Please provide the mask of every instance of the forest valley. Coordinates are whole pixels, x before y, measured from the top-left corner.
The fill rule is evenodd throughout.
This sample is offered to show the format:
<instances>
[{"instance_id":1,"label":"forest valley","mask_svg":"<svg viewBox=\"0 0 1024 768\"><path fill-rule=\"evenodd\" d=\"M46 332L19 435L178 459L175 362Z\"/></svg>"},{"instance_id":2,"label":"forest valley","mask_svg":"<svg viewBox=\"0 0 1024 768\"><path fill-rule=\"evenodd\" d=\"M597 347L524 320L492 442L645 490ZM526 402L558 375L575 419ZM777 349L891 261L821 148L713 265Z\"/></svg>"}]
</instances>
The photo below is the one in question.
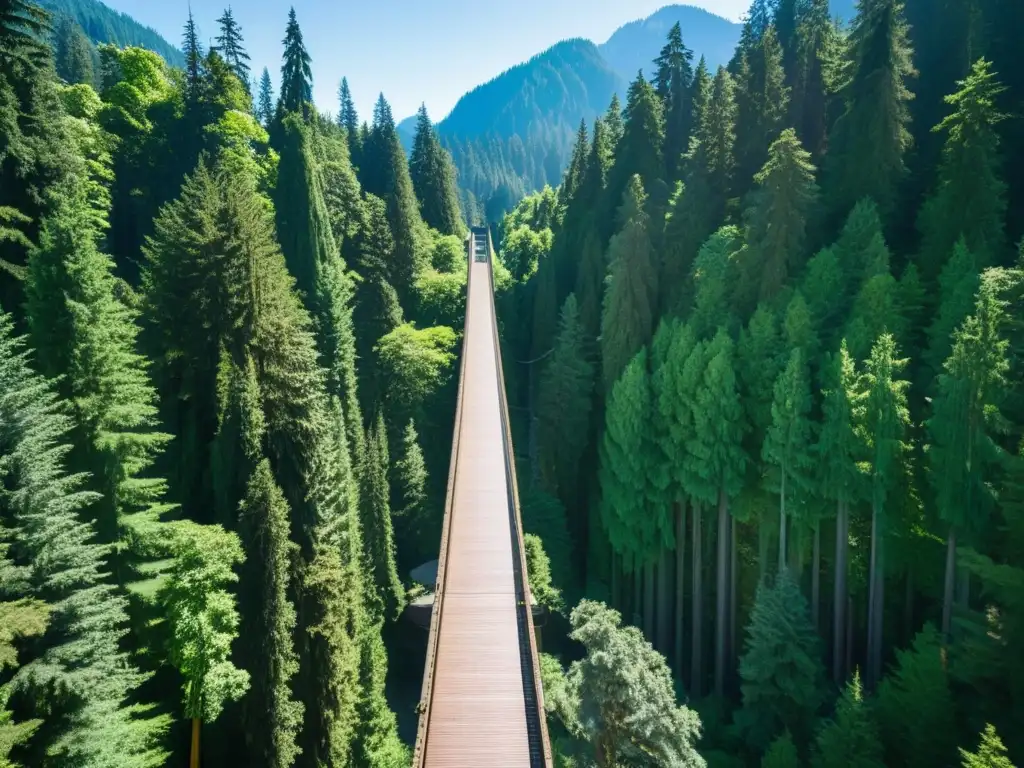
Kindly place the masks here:
<instances>
[{"instance_id":1,"label":"forest valley","mask_svg":"<svg viewBox=\"0 0 1024 768\"><path fill-rule=\"evenodd\" d=\"M830 20L827 0L753 0L733 62L711 73L672 28L650 83L641 74L593 125L583 124L561 185L526 197L492 229L500 249L494 270L533 596L546 607L541 677L557 766L1013 767L1024 752L1024 246L1024 63L1019 45L1024 3L1000 0L862 0L849 28ZM336 117L311 103L312 66L294 10L288 16L278 94L266 69L255 83L238 21L226 10L210 51L188 18L180 70L144 48L92 47L82 31L25 0L0 0L0 766L147 768L151 766L409 766L399 723L414 717L426 635L401 618L404 604L424 590L404 575L438 554L466 286L465 233L455 170L423 108L408 161L383 94L369 123L360 121L343 79Z\"/></svg>"}]
</instances>

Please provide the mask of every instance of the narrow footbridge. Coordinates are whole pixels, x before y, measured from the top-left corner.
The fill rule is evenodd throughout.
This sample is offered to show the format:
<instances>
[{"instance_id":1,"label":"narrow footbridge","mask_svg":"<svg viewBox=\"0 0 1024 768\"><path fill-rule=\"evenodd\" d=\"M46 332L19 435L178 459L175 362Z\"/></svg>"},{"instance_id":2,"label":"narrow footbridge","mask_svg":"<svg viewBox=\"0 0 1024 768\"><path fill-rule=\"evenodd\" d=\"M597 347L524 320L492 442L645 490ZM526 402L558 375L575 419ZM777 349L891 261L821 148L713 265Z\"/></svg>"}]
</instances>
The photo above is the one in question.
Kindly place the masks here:
<instances>
[{"instance_id":1,"label":"narrow footbridge","mask_svg":"<svg viewBox=\"0 0 1024 768\"><path fill-rule=\"evenodd\" d=\"M468 278L467 303L459 388L444 520L423 683L414 767L503 768L551 768L551 755L544 715L538 656L525 563L511 437L495 315L491 244L488 229L473 229L467 242Z\"/></svg>"}]
</instances>

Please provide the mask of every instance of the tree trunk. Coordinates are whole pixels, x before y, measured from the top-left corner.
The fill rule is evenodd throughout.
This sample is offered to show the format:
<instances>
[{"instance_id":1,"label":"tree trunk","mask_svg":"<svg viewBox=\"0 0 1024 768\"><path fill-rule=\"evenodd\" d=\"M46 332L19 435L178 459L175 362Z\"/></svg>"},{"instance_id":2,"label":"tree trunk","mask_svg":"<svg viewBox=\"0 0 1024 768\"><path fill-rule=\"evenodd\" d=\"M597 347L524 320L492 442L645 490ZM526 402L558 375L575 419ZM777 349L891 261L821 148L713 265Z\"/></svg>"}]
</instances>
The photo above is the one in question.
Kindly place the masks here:
<instances>
[{"instance_id":1,"label":"tree trunk","mask_svg":"<svg viewBox=\"0 0 1024 768\"><path fill-rule=\"evenodd\" d=\"M656 639L656 573L657 565L656 560L652 559L647 562L644 569L645 583L645 596L644 619L645 634L654 646Z\"/></svg>"},{"instance_id":2,"label":"tree trunk","mask_svg":"<svg viewBox=\"0 0 1024 768\"><path fill-rule=\"evenodd\" d=\"M759 573L758 584L763 583L767 574L768 568L768 561L770 545L770 527L767 520L768 514L766 510L762 509L758 526L758 563Z\"/></svg>"},{"instance_id":3,"label":"tree trunk","mask_svg":"<svg viewBox=\"0 0 1024 768\"><path fill-rule=\"evenodd\" d=\"M959 607L966 610L969 606L970 598L970 571L965 567L961 567L959 576L957 580L957 597L956 602Z\"/></svg>"},{"instance_id":4,"label":"tree trunk","mask_svg":"<svg viewBox=\"0 0 1024 768\"><path fill-rule=\"evenodd\" d=\"M785 506L786 482L786 475L784 466L781 475L780 508L779 551L778 549L778 565L777 570L780 572L786 568L787 559L786 558L787 548L786 543L786 510Z\"/></svg>"},{"instance_id":5,"label":"tree trunk","mask_svg":"<svg viewBox=\"0 0 1024 768\"><path fill-rule=\"evenodd\" d=\"M723 488L719 493L718 514L717 552L716 607L715 638L715 661L714 684L715 694L720 697L724 696L724 685L727 633L727 617L729 598L728 572L729 564L729 537L730 531L728 505L728 500Z\"/></svg>"},{"instance_id":6,"label":"tree trunk","mask_svg":"<svg viewBox=\"0 0 1024 768\"><path fill-rule=\"evenodd\" d=\"M845 501L838 501L837 508L835 558L833 635L833 680L841 685L845 678L846 635L847 613L847 597L846 593L848 533L847 509Z\"/></svg>"},{"instance_id":7,"label":"tree trunk","mask_svg":"<svg viewBox=\"0 0 1024 768\"><path fill-rule=\"evenodd\" d=\"M812 584L812 621L816 631L820 631L819 619L820 617L820 546L820 521L816 521L814 529L813 547Z\"/></svg>"},{"instance_id":8,"label":"tree trunk","mask_svg":"<svg viewBox=\"0 0 1024 768\"><path fill-rule=\"evenodd\" d=\"M865 683L869 691L874 689L873 670L874 648L874 630L877 570L876 569L877 545L878 538L877 533L877 520L878 514L877 505L873 505L872 512L870 558L869 567L869 590L867 610L867 627Z\"/></svg>"},{"instance_id":9,"label":"tree trunk","mask_svg":"<svg viewBox=\"0 0 1024 768\"><path fill-rule=\"evenodd\" d=\"M681 679L683 675L684 653L684 581L686 530L686 508L684 504L676 504L676 556L675 579L675 618L674 655L676 673Z\"/></svg>"},{"instance_id":10,"label":"tree trunk","mask_svg":"<svg viewBox=\"0 0 1024 768\"><path fill-rule=\"evenodd\" d=\"M190 768L199 768L200 762L200 735L201 723L200 718L197 717L192 719L190 759Z\"/></svg>"},{"instance_id":11,"label":"tree trunk","mask_svg":"<svg viewBox=\"0 0 1024 768\"><path fill-rule=\"evenodd\" d=\"M631 623L638 628L642 628L642 573L641 566L634 561L631 576L633 587L633 602L631 607L632 619Z\"/></svg>"},{"instance_id":12,"label":"tree trunk","mask_svg":"<svg viewBox=\"0 0 1024 768\"><path fill-rule=\"evenodd\" d=\"M875 687L880 679L881 665L884 606L884 547L883 534L879 520L880 511L877 506L873 510L872 523L871 584L869 600L869 621L867 666L871 689Z\"/></svg>"},{"instance_id":13,"label":"tree trunk","mask_svg":"<svg viewBox=\"0 0 1024 768\"><path fill-rule=\"evenodd\" d=\"M702 512L700 503L694 503L692 530L692 612L691 671L691 694L698 699L702 694L702 625L703 603L702 576L702 541L701 522Z\"/></svg>"},{"instance_id":14,"label":"tree trunk","mask_svg":"<svg viewBox=\"0 0 1024 768\"><path fill-rule=\"evenodd\" d=\"M621 590L621 581L620 574L621 568L618 556L613 553L611 560L611 601L612 607L622 613L623 609Z\"/></svg>"},{"instance_id":15,"label":"tree trunk","mask_svg":"<svg viewBox=\"0 0 1024 768\"><path fill-rule=\"evenodd\" d=\"M947 643L950 639L951 629L951 617L954 594L956 564L955 560L956 542L956 531L951 525L947 540L947 547L944 582L942 621L942 633Z\"/></svg>"},{"instance_id":16,"label":"tree trunk","mask_svg":"<svg viewBox=\"0 0 1024 768\"><path fill-rule=\"evenodd\" d=\"M737 576L738 558L736 533L737 523L735 517L731 517L730 546L730 593L729 618L728 622L729 628L727 655L727 662L731 677L736 668L737 647L736 643L737 629Z\"/></svg>"},{"instance_id":17,"label":"tree trunk","mask_svg":"<svg viewBox=\"0 0 1024 768\"><path fill-rule=\"evenodd\" d=\"M671 576L669 572L669 560L667 548L662 547L658 567L658 593L656 619L658 642L658 651L664 655L668 653L670 643L669 639L670 629L670 592Z\"/></svg>"}]
</instances>

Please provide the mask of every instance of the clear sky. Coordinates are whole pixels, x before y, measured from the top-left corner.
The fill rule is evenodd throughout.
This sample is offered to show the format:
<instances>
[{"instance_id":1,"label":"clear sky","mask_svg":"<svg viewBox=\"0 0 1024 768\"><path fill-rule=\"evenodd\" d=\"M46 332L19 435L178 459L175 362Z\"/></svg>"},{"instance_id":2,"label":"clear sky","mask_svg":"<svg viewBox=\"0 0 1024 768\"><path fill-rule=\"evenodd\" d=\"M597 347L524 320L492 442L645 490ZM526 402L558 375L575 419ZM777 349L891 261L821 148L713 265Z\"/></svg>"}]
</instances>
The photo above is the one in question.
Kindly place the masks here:
<instances>
[{"instance_id":1,"label":"clear sky","mask_svg":"<svg viewBox=\"0 0 1024 768\"><path fill-rule=\"evenodd\" d=\"M242 29L256 76L268 66L276 91L279 84L282 44L289 6L294 4L305 42L313 61L314 97L320 110L337 112L336 92L342 76L347 76L360 117L369 119L378 93L383 91L399 120L412 114L423 101L435 122L444 117L463 93L563 39L582 36L601 44L625 22L648 16L671 0L293 0L232 0L232 10ZM104 0L108 6L126 12L179 46L190 0ZM216 21L229 0L192 0L191 5L205 45L217 35ZM750 0L689 0L693 4L737 21L746 9Z\"/></svg>"}]
</instances>

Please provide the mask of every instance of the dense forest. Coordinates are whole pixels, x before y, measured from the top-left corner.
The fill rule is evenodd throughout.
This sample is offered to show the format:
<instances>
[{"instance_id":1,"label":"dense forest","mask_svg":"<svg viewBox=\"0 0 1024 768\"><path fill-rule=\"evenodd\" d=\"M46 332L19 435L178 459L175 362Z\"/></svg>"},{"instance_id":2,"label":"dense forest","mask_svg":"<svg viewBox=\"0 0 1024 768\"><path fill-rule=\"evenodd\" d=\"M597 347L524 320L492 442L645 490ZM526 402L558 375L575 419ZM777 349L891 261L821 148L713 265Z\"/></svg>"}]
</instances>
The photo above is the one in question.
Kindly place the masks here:
<instances>
[{"instance_id":1,"label":"dense forest","mask_svg":"<svg viewBox=\"0 0 1024 768\"><path fill-rule=\"evenodd\" d=\"M834 23L825 0L754 0L732 61L715 71L688 49L678 26L671 31L649 77L633 80L624 104L581 128L562 184L527 197L498 224L502 260L516 284L498 300L525 506L562 514L569 536L545 539L554 581L571 606L578 595L605 602L617 613L596 617L588 600L546 629L544 677L550 727L562 765L696 765L723 766L1007 766L1024 761L1024 322L1024 244L1024 64L1018 43L1024 4L994 0L860 0L851 25ZM700 720L698 742L684 716L666 709L665 677L645 654L648 642L669 663L678 700ZM608 639L620 622L635 626L629 642Z\"/></svg>"},{"instance_id":2,"label":"dense forest","mask_svg":"<svg viewBox=\"0 0 1024 768\"><path fill-rule=\"evenodd\" d=\"M861 0L851 25L832 21L827 0L754 0L732 61L714 71L688 49L677 24L651 68L598 118L580 125L565 175L494 222L496 295L518 463L530 589L546 613L541 670L557 766L1009 767L1024 760L1024 252L1024 64L1017 42L1024 6L1009 0L893 0ZM423 108L408 158L384 95L364 122L343 79L335 117L311 103L313 68L294 9L287 18L281 73L254 78L239 21L226 9L208 51L191 17L184 24L182 68L141 47L99 46L97 61L62 43L61 22L29 0L0 0L0 766L145 768L151 766L408 766L426 635L401 616L423 589L407 573L437 556L457 384L455 364L464 315L466 222L483 214L460 209L456 166Z\"/></svg>"}]
</instances>

